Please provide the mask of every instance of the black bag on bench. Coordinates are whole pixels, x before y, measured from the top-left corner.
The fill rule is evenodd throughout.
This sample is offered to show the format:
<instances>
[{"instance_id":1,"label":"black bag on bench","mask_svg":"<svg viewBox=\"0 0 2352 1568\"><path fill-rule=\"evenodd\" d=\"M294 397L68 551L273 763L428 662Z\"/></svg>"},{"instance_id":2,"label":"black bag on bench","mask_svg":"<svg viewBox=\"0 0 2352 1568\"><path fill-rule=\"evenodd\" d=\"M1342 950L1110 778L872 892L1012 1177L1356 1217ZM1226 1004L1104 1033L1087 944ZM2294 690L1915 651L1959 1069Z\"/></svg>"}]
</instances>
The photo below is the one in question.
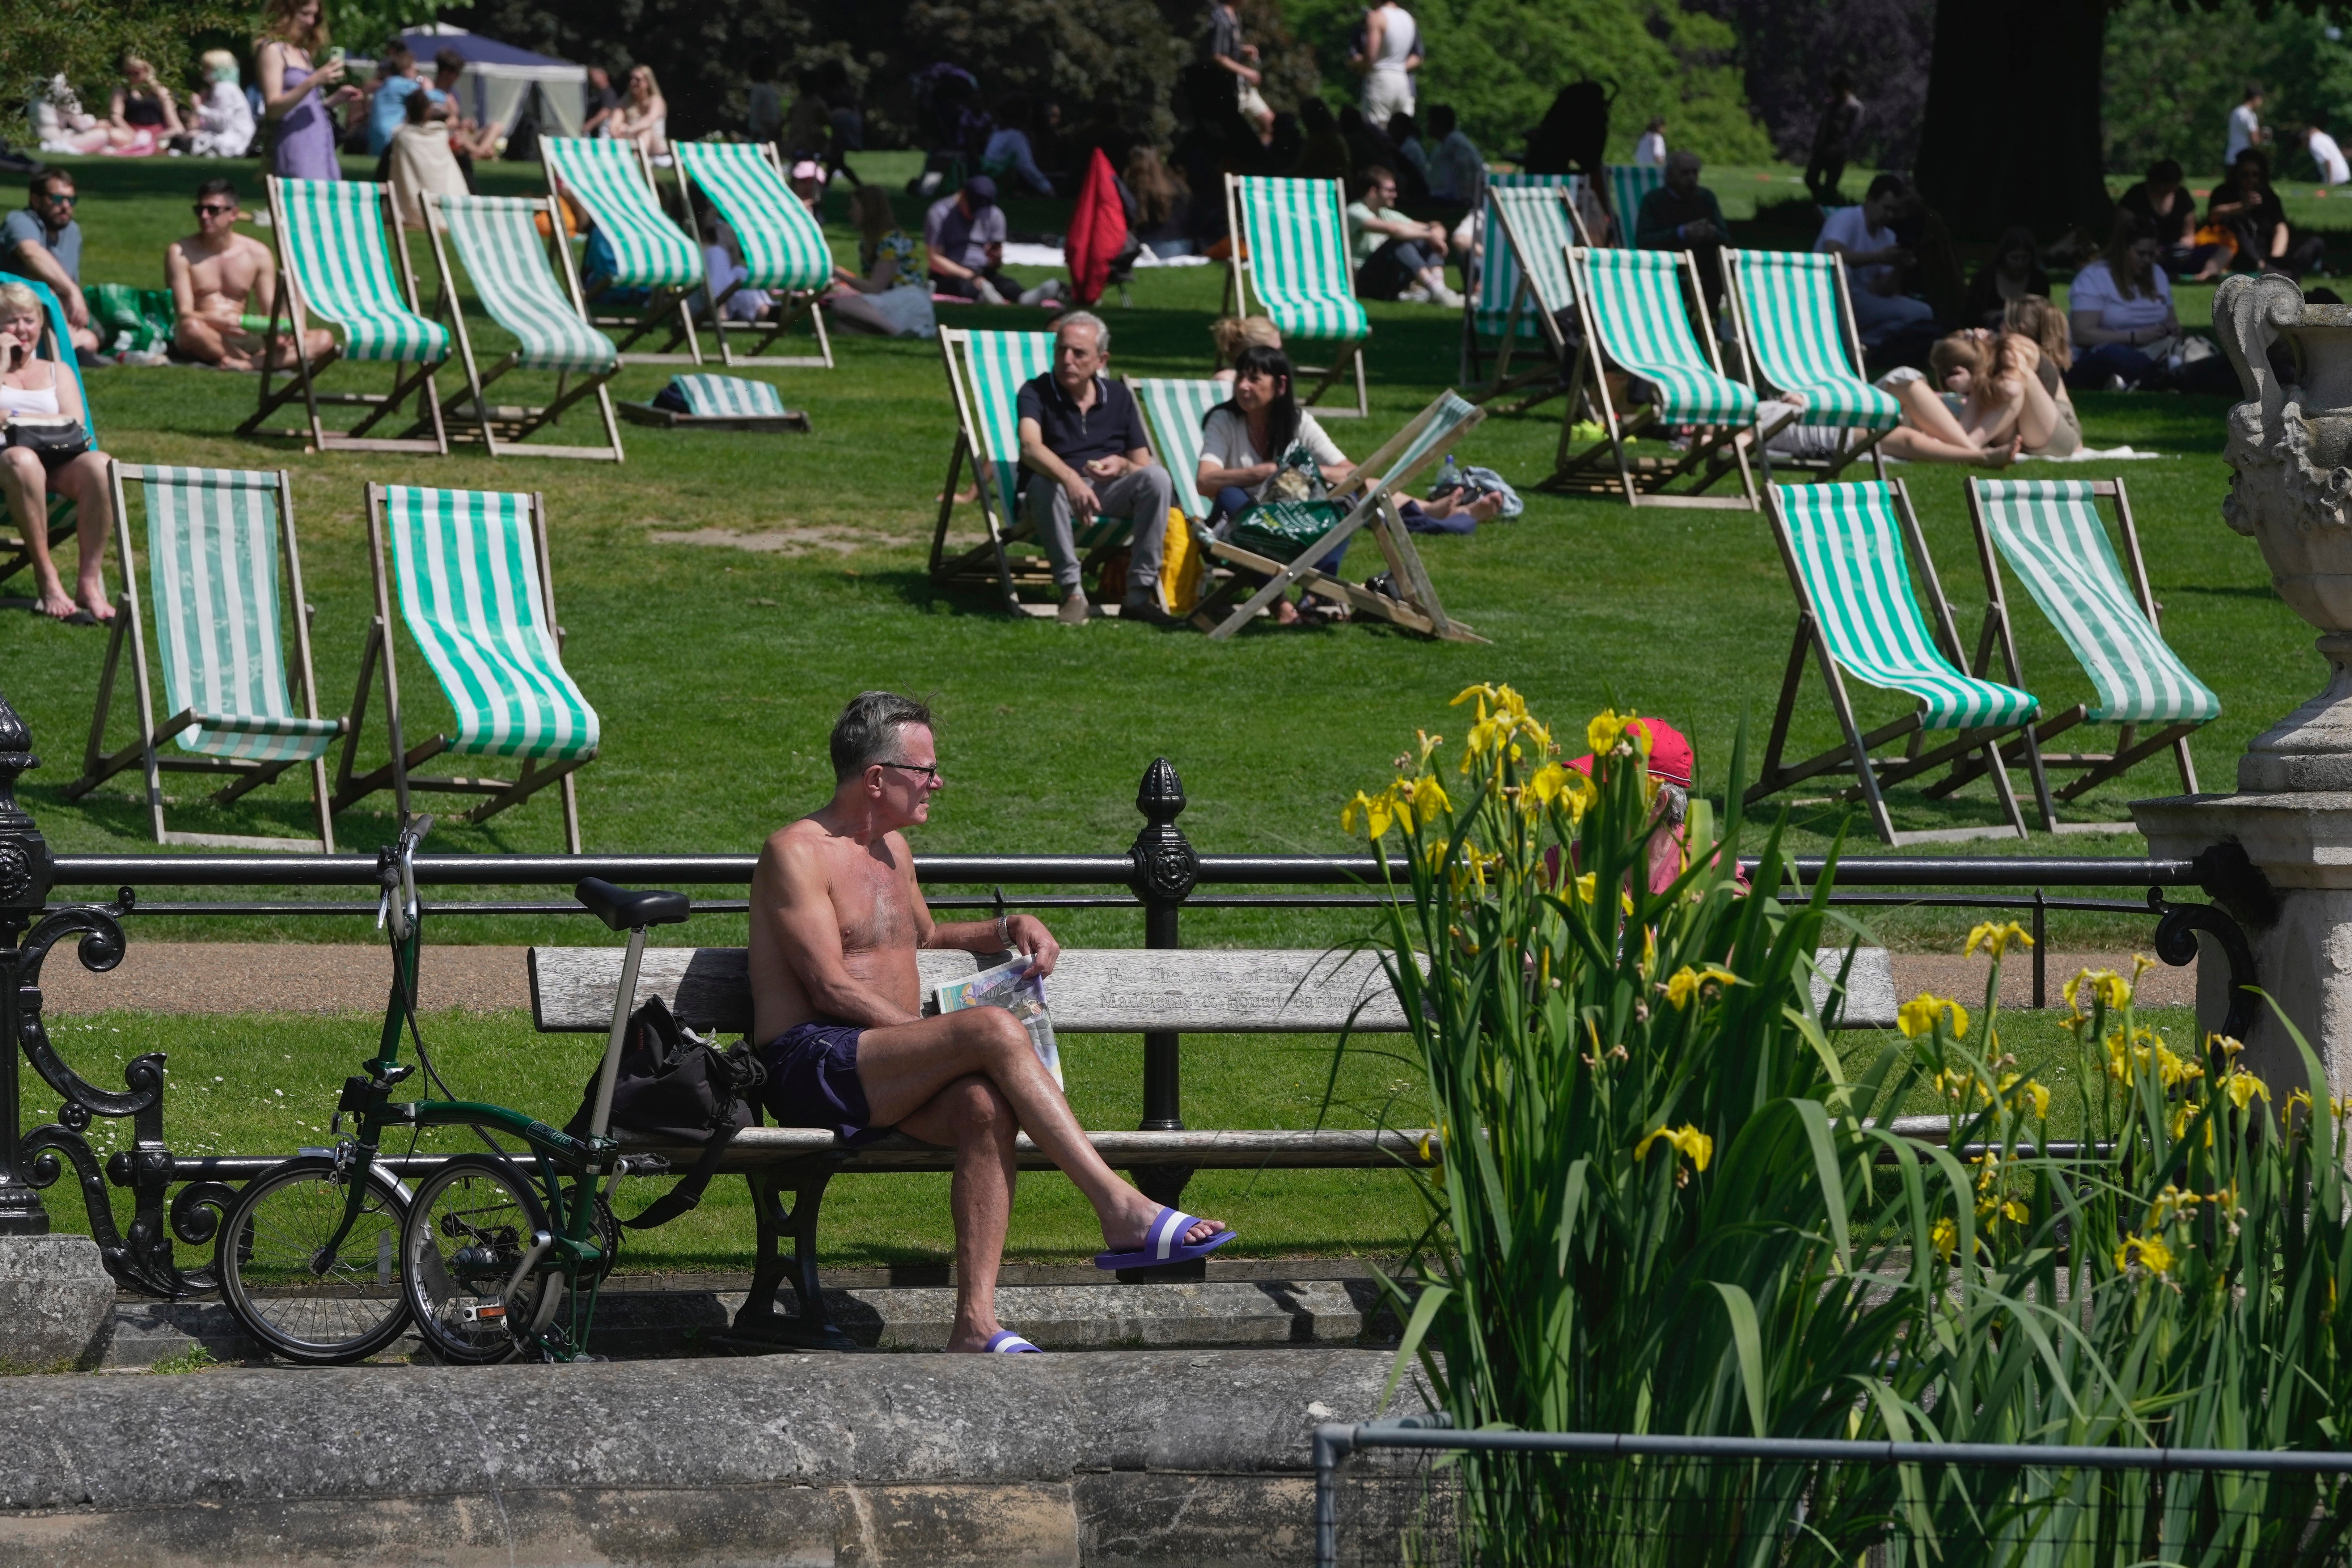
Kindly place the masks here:
<instances>
[{"instance_id":1,"label":"black bag on bench","mask_svg":"<svg viewBox=\"0 0 2352 1568\"><path fill-rule=\"evenodd\" d=\"M668 1194L624 1224L632 1228L656 1227L697 1206L728 1146L740 1130L758 1123L759 1114L751 1094L765 1082L766 1069L745 1041L721 1051L714 1043L682 1026L657 995L646 1001L630 1016L614 1087L609 1130L704 1144L701 1157ZM582 1105L564 1130L574 1138L586 1137L593 1119L601 1066L585 1085Z\"/></svg>"}]
</instances>

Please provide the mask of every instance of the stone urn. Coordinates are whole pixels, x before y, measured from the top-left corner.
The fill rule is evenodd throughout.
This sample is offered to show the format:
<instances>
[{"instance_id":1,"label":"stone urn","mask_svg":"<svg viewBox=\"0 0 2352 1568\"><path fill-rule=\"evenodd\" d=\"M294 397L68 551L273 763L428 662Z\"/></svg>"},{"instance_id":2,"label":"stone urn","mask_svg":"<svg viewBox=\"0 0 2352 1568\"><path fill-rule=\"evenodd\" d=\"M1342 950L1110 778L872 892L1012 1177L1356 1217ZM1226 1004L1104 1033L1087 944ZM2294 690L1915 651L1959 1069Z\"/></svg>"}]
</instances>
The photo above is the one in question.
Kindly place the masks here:
<instances>
[{"instance_id":1,"label":"stone urn","mask_svg":"<svg viewBox=\"0 0 2352 1568\"><path fill-rule=\"evenodd\" d=\"M2256 540L2284 602L2322 634L2315 644L2331 668L2326 689L2252 741L2239 764L2239 788L2249 792L2352 791L2352 307L2307 305L2294 280L2275 274L2231 276L2220 286L2213 307L2215 335L2240 378L2248 399L2231 409L2225 457L2235 472L2222 516L2231 528Z\"/></svg>"}]
</instances>

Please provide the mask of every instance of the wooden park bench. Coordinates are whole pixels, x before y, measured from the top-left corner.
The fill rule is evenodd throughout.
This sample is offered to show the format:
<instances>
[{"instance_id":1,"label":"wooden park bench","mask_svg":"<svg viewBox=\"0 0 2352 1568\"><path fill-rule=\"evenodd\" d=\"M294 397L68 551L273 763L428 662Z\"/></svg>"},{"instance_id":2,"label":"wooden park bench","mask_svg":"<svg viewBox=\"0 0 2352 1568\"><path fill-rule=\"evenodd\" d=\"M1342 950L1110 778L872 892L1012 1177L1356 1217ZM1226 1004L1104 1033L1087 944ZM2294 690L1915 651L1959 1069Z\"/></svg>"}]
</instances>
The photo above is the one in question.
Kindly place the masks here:
<instances>
[{"instance_id":1,"label":"wooden park bench","mask_svg":"<svg viewBox=\"0 0 2352 1568\"><path fill-rule=\"evenodd\" d=\"M1404 1033L1407 1020L1375 953L1310 950L1063 950L1049 984L1055 1034ZM740 1133L719 1165L748 1178L758 1227L753 1281L734 1329L747 1337L845 1349L852 1343L828 1319L819 1283L816 1237L824 1191L838 1173L951 1170L954 1151L896 1134L852 1150L826 1130L758 1126ZM1109 1164L1146 1173L1146 1191L1192 1169L1414 1167L1430 1163L1421 1130L1325 1129L1313 1131L1094 1131L1088 1138ZM656 948L645 952L636 997L661 996L683 1024L703 1034L748 1034L752 1019L745 949ZM528 956L534 1020L541 1032L603 1033L609 1028L623 955L619 948L533 947ZM1891 970L1883 949L1858 954L1842 1026L1890 1026L1895 1014ZM982 967L971 953L926 951L918 956L924 992ZM1200 1263L1119 1273L1121 1280L1202 1278ZM624 1136L632 1150L692 1156L694 1148ZM1022 1169L1052 1168L1025 1134L1015 1146ZM792 1284L797 1315L777 1311L777 1289Z\"/></svg>"}]
</instances>

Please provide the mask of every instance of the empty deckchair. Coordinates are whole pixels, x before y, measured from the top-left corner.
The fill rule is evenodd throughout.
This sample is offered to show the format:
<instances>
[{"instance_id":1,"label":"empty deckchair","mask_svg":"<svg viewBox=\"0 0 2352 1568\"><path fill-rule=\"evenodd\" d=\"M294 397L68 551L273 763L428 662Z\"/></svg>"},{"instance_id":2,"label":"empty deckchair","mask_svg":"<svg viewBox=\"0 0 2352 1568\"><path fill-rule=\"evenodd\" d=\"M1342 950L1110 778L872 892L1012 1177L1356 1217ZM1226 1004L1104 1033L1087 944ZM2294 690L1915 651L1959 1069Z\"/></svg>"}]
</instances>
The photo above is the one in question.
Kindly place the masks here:
<instances>
[{"instance_id":1,"label":"empty deckchair","mask_svg":"<svg viewBox=\"0 0 2352 1568\"><path fill-rule=\"evenodd\" d=\"M1497 193L1543 192L1558 205L1559 193L1575 189L1581 177L1570 174L1487 174L1483 205L1481 257L1475 286L1466 291L1459 380L1465 386L1478 380L1483 339L1500 337L1495 387L1486 395L1504 391L1505 366L1516 339L1523 333L1535 336L1541 329L1526 324L1529 299L1520 290L1522 273L1518 254L1503 229L1498 212ZM1560 240L1555 249L1580 241L1572 237ZM1563 215L1561 221L1564 231L1570 220ZM1524 373L1522 381L1538 373Z\"/></svg>"},{"instance_id":2,"label":"empty deckchair","mask_svg":"<svg viewBox=\"0 0 2352 1568\"><path fill-rule=\"evenodd\" d=\"M158 844L334 852L324 757L345 721L320 715L288 473L128 466L110 463L117 555L124 579L100 679L81 775L65 793L76 800L118 772L142 766L150 826ZM317 837L188 834L167 828L161 777L163 771L222 773L230 781L212 798L223 805L303 763L310 767L318 826ZM138 737L110 754L103 745L126 641L131 651ZM157 722L145 637L150 605L169 719ZM147 548L134 552L126 498L141 497ZM184 755L160 752L168 740Z\"/></svg>"},{"instance_id":3,"label":"empty deckchair","mask_svg":"<svg viewBox=\"0 0 2352 1568\"><path fill-rule=\"evenodd\" d=\"M1802 396L1800 426L1832 428L1841 435L1836 454L1823 458L1767 455L1769 466L1814 469L1830 478L1866 453L1882 480L1886 477L1879 442L1900 423L1900 406L1893 397L1863 377L1863 349L1853 324L1843 267L1824 253L1725 250L1723 255L1729 285L1727 292L1748 382L1759 390Z\"/></svg>"},{"instance_id":4,"label":"empty deckchair","mask_svg":"<svg viewBox=\"0 0 2352 1568\"><path fill-rule=\"evenodd\" d=\"M541 137L539 143L551 196L570 193L584 209L611 252L615 270L592 279L587 295L593 325L624 330L617 347L625 364L703 363L688 303L689 296L705 285L705 268L701 247L663 211L645 153L634 140ZM669 336L658 350L632 350L640 338L666 327ZM623 305L620 295L642 293L642 303Z\"/></svg>"},{"instance_id":5,"label":"empty deckchair","mask_svg":"<svg viewBox=\"0 0 2352 1568\"><path fill-rule=\"evenodd\" d=\"M1646 195L1664 185L1664 165L1604 165L1604 174L1617 226L1616 244L1620 247L1633 247L1639 209Z\"/></svg>"},{"instance_id":6,"label":"empty deckchair","mask_svg":"<svg viewBox=\"0 0 2352 1568\"><path fill-rule=\"evenodd\" d=\"M370 483L365 492L375 600L331 804L339 811L386 786L394 792L397 816L407 818L412 792L435 791L488 795L465 819L478 823L551 784L560 783L568 852L582 852L574 773L598 754L600 721L561 661L562 634L552 604L543 500L534 494L431 489ZM393 616L396 597L399 616L455 711L455 733L411 743L398 673ZM515 779L419 776L415 769L444 752L518 759L521 765ZM380 672L389 758L364 775L355 773L357 749Z\"/></svg>"},{"instance_id":7,"label":"empty deckchair","mask_svg":"<svg viewBox=\"0 0 2352 1568\"><path fill-rule=\"evenodd\" d=\"M1560 313L1574 309L1575 292L1567 260L1567 250L1580 242L1564 185L1530 187L1495 186L1488 191L1487 276L1509 263L1515 280L1511 300L1500 317L1506 323L1496 362L1494 384L1481 402L1535 379L1552 383L1514 406L1514 413L1534 406L1563 390L1562 372L1573 373L1574 359L1561 327ZM1538 332L1550 352L1552 361L1513 378L1508 372L1521 316L1532 314Z\"/></svg>"},{"instance_id":8,"label":"empty deckchair","mask_svg":"<svg viewBox=\"0 0 2352 1568\"><path fill-rule=\"evenodd\" d=\"M1370 412L1362 349L1370 332L1368 317L1354 293L1342 182L1228 175L1224 176L1229 234L1234 239L1226 300L1227 313L1266 315L1286 342L1333 344L1331 364L1317 368L1295 362L1299 377L1322 377L1304 401L1314 405L1341 374L1352 365L1358 396L1356 407L1324 410L1333 416L1364 416Z\"/></svg>"},{"instance_id":9,"label":"empty deckchair","mask_svg":"<svg viewBox=\"0 0 2352 1568\"><path fill-rule=\"evenodd\" d=\"M68 320L59 301L44 282L14 275L7 280L30 288L41 301L47 323L38 352L74 381L84 412L84 424L95 447L99 445L94 416L72 347ZM30 567L32 557L28 544L0 508L0 584ZM52 544L70 532L77 517L74 503L59 496L49 499L48 535ZM32 601L0 598L0 605L28 604Z\"/></svg>"},{"instance_id":10,"label":"empty deckchair","mask_svg":"<svg viewBox=\"0 0 2352 1568\"><path fill-rule=\"evenodd\" d=\"M454 328L468 386L443 405L443 421L480 440L490 456L514 454L622 461L623 455L607 384L619 371L619 357L611 340L590 325L567 244L542 235L561 236L561 211L552 198L493 198L446 195L426 197L428 230L442 289L436 311ZM453 246L484 310L517 341L517 345L484 374L467 329L449 255ZM604 446L521 445L528 437L555 424L566 408L593 396L607 437ZM486 388L514 369L555 373L560 377L554 399L543 406L490 405Z\"/></svg>"},{"instance_id":11,"label":"empty deckchair","mask_svg":"<svg viewBox=\"0 0 2352 1568\"><path fill-rule=\"evenodd\" d=\"M1572 378L1553 475L1540 488L1596 493L1620 489L1629 504L1756 509L1759 502L1747 450L1755 428L1758 401L1751 388L1723 375L1714 331L1688 252L1574 247L1569 251L1570 271L1587 345ZM1697 427L1681 455L1633 458L1625 447L1640 432L1674 425ZM1612 367L1649 383L1654 399L1630 418L1620 416L1607 375ZM1579 394L1590 398L1601 412L1604 434L1580 452L1570 452ZM1740 497L1701 494L1736 467L1743 489ZM1685 312L1684 276L1699 319L1696 337ZM1664 487L1691 476L1698 481L1691 490L1669 493Z\"/></svg>"},{"instance_id":12,"label":"empty deckchair","mask_svg":"<svg viewBox=\"0 0 2352 1568\"><path fill-rule=\"evenodd\" d=\"M1052 368L1055 337L1051 332L979 331L941 327L939 337L959 423L930 552L930 577L940 585L991 585L999 589L1008 610L1050 616L1057 606L1024 605L1019 596L1021 587L1055 587L1052 566L1018 509L1019 452L1017 398L1022 384ZM945 552L962 465L968 458L971 465L987 539L950 561ZM1102 558L1127 540L1127 520L1099 517L1074 523L1074 542L1082 552L1082 582L1094 574Z\"/></svg>"},{"instance_id":13,"label":"empty deckchair","mask_svg":"<svg viewBox=\"0 0 2352 1568\"><path fill-rule=\"evenodd\" d=\"M686 374L671 378L682 409L657 403L621 403L622 416L635 423L659 426L810 432L813 426L805 411L787 409L773 384L749 379L706 374Z\"/></svg>"},{"instance_id":14,"label":"empty deckchair","mask_svg":"<svg viewBox=\"0 0 2352 1568\"><path fill-rule=\"evenodd\" d=\"M1799 607L1798 624L1759 777L1745 796L1751 803L1823 773L1854 773L1857 784L1841 798L1861 797L1882 840L1891 844L2027 834L1997 742L2028 727L2039 707L2031 692L1969 676L1958 666L1960 652L1950 613L1906 490L1899 481L1769 487L1775 535ZM1974 752L1991 771L2008 827L1896 833L1884 801L1885 789ZM1803 763L1783 764L1782 757L1808 657L1816 660L1844 741ZM1913 711L1865 733L1855 716L1846 685L1848 678L1916 699ZM1936 619L1933 634L1922 618L1909 574L1915 556ZM1874 759L1873 751L1906 735L1910 741L1901 757ZM1957 738L1929 748L1925 736L1937 731L1958 731Z\"/></svg>"},{"instance_id":15,"label":"empty deckchair","mask_svg":"<svg viewBox=\"0 0 2352 1568\"><path fill-rule=\"evenodd\" d=\"M269 176L268 190L280 279L268 337L274 343L284 330L300 345L314 315L342 328L343 342L314 362L300 356L289 384L273 392L274 371L265 357L257 410L237 428L249 436L280 405L299 396L307 407L310 429L272 432L306 437L319 449L447 453L433 373L450 353L448 331L419 312L414 271L387 186L366 182L296 180ZM320 393L316 381L337 359L394 364L394 386L387 394ZM371 438L365 434L414 394L418 397L419 435ZM358 405L371 411L349 431L330 431L320 416L321 404Z\"/></svg>"},{"instance_id":16,"label":"empty deckchair","mask_svg":"<svg viewBox=\"0 0 2352 1568\"><path fill-rule=\"evenodd\" d=\"M2191 673L2163 639L2158 607L2152 595L2122 480L1970 480L1967 491L1987 585L1988 611L1976 653L1976 671L1989 675L1996 649L2009 681L2022 684L2017 641L2000 571L2003 561L2023 584L2092 681L2096 700L2050 714L2002 750L2009 760L2030 762L2044 827L2050 831L2133 830L2130 824L2060 824L2046 777L2051 769L2080 773L2053 797L2069 801L2170 746L2185 794L2199 790L2188 737L2221 712L2218 697ZM2121 726L2109 752L2054 753L2042 749L2053 738L2084 722ZM2112 500L2130 577L2128 584L2097 509L2100 499ZM1936 786L1956 787L1982 770L1977 764Z\"/></svg>"},{"instance_id":17,"label":"empty deckchair","mask_svg":"<svg viewBox=\"0 0 2352 1568\"><path fill-rule=\"evenodd\" d=\"M820 300L833 279L834 260L818 222L787 184L773 143L677 142L672 145L681 202L691 211L688 179L707 195L740 242L745 276L705 305L723 363L832 368L834 363ZM747 334L765 332L746 353L739 353L728 339L724 307L730 297L746 288L781 295L773 321L761 326L738 327ZM814 356L782 357L766 354L803 312L811 321L819 353Z\"/></svg>"},{"instance_id":18,"label":"empty deckchair","mask_svg":"<svg viewBox=\"0 0 2352 1568\"><path fill-rule=\"evenodd\" d=\"M1244 579L1233 579L1203 604L1201 618L1214 640L1228 638L1295 584L1424 634L1456 641L1486 641L1445 614L1391 492L1405 489L1439 454L1484 418L1484 412L1450 391L1443 394L1359 466L1330 498L1348 508L1338 522L1285 563L1226 540L1211 540L1208 552L1218 561L1268 579L1244 599ZM1322 572L1317 564L1361 530L1369 530L1385 557L1393 593L1351 584ZM1227 614L1223 607L1237 598L1242 601Z\"/></svg>"}]
</instances>

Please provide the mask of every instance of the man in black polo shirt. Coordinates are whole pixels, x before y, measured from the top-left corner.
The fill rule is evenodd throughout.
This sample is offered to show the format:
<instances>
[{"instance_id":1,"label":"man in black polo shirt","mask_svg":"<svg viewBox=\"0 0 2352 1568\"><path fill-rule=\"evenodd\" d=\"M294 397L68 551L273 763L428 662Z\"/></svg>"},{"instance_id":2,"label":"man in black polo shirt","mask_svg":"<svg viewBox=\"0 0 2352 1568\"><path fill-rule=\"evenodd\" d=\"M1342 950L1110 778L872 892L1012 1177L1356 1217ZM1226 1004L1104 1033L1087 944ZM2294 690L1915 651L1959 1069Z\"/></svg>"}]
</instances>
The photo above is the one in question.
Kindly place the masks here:
<instances>
[{"instance_id":1,"label":"man in black polo shirt","mask_svg":"<svg viewBox=\"0 0 2352 1568\"><path fill-rule=\"evenodd\" d=\"M1021 386L1017 403L1022 466L1026 472L1024 513L1048 551L1063 602L1057 617L1065 625L1083 625L1089 614L1072 525L1074 515L1131 519L1132 546L1121 616L1161 623L1169 618L1158 602L1157 584L1172 491L1170 474L1151 458L1134 397L1122 384L1104 376L1109 335L1106 323L1089 311L1071 311L1059 319L1054 368Z\"/></svg>"}]
</instances>

